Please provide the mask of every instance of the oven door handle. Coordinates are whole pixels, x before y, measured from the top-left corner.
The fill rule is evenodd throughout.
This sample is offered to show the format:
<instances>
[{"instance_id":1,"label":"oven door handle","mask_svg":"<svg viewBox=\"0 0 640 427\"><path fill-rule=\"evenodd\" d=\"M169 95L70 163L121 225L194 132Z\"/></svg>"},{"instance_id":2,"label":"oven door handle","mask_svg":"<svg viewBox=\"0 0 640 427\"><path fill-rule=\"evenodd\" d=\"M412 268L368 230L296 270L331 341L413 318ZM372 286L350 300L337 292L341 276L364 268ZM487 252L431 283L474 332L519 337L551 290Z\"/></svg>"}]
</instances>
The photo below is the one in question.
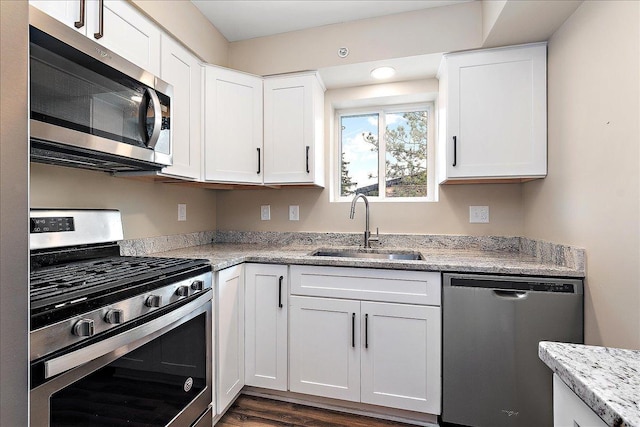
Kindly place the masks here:
<instances>
[{"instance_id":1,"label":"oven door handle","mask_svg":"<svg viewBox=\"0 0 640 427\"><path fill-rule=\"evenodd\" d=\"M97 358L121 348L138 340L180 320L201 306L209 302L212 298L212 292L210 288L193 301L148 322L119 334L93 344L44 362L45 378L47 379L93 360Z\"/></svg>"}]
</instances>

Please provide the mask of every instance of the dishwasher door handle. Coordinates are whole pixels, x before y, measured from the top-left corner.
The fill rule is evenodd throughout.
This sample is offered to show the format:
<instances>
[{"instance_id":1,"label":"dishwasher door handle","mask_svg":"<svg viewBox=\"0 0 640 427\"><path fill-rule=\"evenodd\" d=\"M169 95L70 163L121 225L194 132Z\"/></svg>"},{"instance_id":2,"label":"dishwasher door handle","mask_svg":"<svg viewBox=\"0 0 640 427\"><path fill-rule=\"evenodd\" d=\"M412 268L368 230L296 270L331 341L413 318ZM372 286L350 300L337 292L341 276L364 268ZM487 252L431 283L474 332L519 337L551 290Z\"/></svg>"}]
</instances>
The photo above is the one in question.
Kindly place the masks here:
<instances>
[{"instance_id":1,"label":"dishwasher door handle","mask_svg":"<svg viewBox=\"0 0 640 427\"><path fill-rule=\"evenodd\" d=\"M501 298L514 299L523 299L527 297L528 293L528 292L521 291L501 290L497 290L493 290L494 295Z\"/></svg>"}]
</instances>

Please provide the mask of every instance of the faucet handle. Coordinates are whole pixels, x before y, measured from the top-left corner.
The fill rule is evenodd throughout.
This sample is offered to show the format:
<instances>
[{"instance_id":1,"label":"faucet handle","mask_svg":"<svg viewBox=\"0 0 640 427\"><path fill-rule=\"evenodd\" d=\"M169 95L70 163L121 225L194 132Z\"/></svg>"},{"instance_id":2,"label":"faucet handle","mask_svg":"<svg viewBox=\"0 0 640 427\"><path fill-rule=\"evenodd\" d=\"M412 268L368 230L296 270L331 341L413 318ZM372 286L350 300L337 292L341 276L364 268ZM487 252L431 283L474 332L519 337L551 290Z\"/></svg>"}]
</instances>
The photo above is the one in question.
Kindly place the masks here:
<instances>
[{"instance_id":1,"label":"faucet handle","mask_svg":"<svg viewBox=\"0 0 640 427\"><path fill-rule=\"evenodd\" d=\"M369 242L377 242L378 244L382 243L380 242L379 233L379 229L380 228L376 227L376 237L369 237Z\"/></svg>"}]
</instances>

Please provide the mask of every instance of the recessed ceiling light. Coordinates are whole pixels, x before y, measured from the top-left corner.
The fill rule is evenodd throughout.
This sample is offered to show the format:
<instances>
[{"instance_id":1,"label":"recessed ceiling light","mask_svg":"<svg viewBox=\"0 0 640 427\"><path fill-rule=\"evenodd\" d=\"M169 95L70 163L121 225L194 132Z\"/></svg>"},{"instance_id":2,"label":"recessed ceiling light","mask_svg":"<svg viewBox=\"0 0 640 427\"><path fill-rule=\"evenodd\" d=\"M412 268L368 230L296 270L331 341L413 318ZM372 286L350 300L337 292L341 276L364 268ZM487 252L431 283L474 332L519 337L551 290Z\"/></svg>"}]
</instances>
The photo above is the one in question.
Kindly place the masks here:
<instances>
[{"instance_id":1,"label":"recessed ceiling light","mask_svg":"<svg viewBox=\"0 0 640 427\"><path fill-rule=\"evenodd\" d=\"M371 76L376 79L386 79L391 77L395 75L396 71L393 67L385 66L381 67L379 67L372 70L371 72Z\"/></svg>"}]
</instances>

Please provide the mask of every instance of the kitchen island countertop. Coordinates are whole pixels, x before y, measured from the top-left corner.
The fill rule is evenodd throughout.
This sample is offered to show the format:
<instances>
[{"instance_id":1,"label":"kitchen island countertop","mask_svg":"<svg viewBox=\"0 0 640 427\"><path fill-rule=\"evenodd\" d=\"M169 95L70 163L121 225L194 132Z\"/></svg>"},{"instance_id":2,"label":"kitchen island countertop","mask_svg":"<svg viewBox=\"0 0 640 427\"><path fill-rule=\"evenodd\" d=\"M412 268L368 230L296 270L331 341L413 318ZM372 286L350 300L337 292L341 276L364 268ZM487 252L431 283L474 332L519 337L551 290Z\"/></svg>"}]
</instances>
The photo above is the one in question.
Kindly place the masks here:
<instances>
[{"instance_id":1,"label":"kitchen island countertop","mask_svg":"<svg viewBox=\"0 0 640 427\"><path fill-rule=\"evenodd\" d=\"M608 425L614 427L640 427L640 350L630 350L565 343L547 342L541 342L539 346L539 357L578 396Z\"/></svg>"},{"instance_id":2,"label":"kitchen island countertop","mask_svg":"<svg viewBox=\"0 0 640 427\"><path fill-rule=\"evenodd\" d=\"M411 247L387 249L392 251L407 250L420 252L425 260L414 261L311 256L317 249L355 249L351 247L315 247L304 245L286 245L235 243L215 243L154 253L150 256L186 258L198 258L209 259L215 272L245 262L280 264L292 264L390 269L428 271L479 273L566 277L584 277L584 270L542 261L536 257L518 252L510 251L470 249L420 248Z\"/></svg>"}]
</instances>

